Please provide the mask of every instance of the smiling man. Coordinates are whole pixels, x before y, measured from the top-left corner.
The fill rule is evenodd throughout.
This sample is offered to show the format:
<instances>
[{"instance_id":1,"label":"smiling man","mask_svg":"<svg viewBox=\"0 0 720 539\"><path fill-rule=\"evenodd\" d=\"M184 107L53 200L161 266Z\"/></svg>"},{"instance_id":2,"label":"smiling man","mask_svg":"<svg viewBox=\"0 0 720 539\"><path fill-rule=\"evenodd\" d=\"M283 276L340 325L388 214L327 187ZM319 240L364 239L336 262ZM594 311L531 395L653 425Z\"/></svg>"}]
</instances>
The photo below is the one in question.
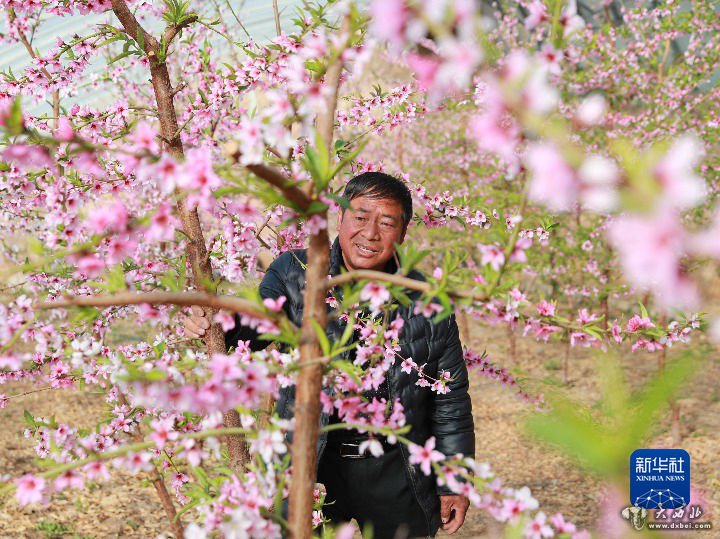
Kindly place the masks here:
<instances>
[{"instance_id":1,"label":"smiling man","mask_svg":"<svg viewBox=\"0 0 720 539\"><path fill-rule=\"evenodd\" d=\"M432 537L440 527L452 534L463 524L469 501L437 483L434 476L425 474L410 458L407 447L382 440L383 455L376 457L366 451L368 436L353 430L337 429L322 435L318 447L318 481L324 484L327 491L325 513L334 524L355 519L363 529L371 525L374 538L413 537ZM461 455L473 457L475 440L467 372L454 315L436 323L419 313L411 305L398 307L388 318L402 317L404 323L399 338L399 357L413 359L430 376L437 379L442 372L450 374L449 393L437 393L416 384L419 375L402 372L398 358L387 372L383 383L363 395L364 399L391 402L399 400L411 429L407 436L416 445L425 446L432 437L437 451L449 456ZM348 182L343 195L350 205L338 215L338 236L330 250L330 275L336 275L344 271L367 269L395 273L398 269L395 245L403 243L412 214L412 197L406 185L398 179L383 173L369 172L357 176ZM301 325L307 254L304 249L284 253L271 264L258 289L263 298L287 297L283 310L297 326ZM268 346L253 331L240 325L236 315L236 327L225 335L229 347L248 339L253 350ZM201 338L210 324L201 309L194 307L192 316L185 320L185 334ZM292 418L295 398L294 387L281 389L275 412L282 418ZM328 339L337 341L343 333L344 324L338 317L331 317L327 329ZM341 422L336 409L333 414L322 414L322 425ZM421 297L418 292L407 290L406 294L413 302ZM413 270L408 277L423 281L422 275ZM354 351L348 351L342 359L355 360Z\"/></svg>"}]
</instances>

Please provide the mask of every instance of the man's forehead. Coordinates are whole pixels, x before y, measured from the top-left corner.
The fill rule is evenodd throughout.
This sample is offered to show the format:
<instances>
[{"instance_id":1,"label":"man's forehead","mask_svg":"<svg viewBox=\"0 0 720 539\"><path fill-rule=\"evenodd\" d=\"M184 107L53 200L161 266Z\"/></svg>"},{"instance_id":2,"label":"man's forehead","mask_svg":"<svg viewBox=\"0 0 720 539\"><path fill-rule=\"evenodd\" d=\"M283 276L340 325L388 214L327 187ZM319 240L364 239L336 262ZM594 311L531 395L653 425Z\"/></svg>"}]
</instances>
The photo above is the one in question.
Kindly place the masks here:
<instances>
[{"instance_id":1,"label":"man's forehead","mask_svg":"<svg viewBox=\"0 0 720 539\"><path fill-rule=\"evenodd\" d=\"M350 202L350 206L352 210L362 213L380 212L380 213L394 217L401 216L402 214L402 207L400 203L394 199L384 198L374 198L361 195L352 199Z\"/></svg>"}]
</instances>

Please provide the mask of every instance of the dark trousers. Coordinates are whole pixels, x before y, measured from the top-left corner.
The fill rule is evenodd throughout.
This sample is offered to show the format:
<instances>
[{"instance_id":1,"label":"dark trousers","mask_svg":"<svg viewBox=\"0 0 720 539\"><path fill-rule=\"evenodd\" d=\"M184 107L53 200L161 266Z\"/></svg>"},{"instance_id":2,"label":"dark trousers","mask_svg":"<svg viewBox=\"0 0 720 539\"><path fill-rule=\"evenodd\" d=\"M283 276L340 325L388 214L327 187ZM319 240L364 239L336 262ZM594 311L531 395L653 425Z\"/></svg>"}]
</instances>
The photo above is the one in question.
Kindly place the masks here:
<instances>
[{"instance_id":1,"label":"dark trousers","mask_svg":"<svg viewBox=\"0 0 720 539\"><path fill-rule=\"evenodd\" d=\"M437 530L431 531L426 517L414 494L406 473L400 450L395 446L390 446L381 457L356 459L340 457L336 446L328 444L324 452L319 467L318 482L325 484L327 493L323 513L336 525L355 519L363 532L372 525L373 539L385 539L433 536Z\"/></svg>"}]
</instances>

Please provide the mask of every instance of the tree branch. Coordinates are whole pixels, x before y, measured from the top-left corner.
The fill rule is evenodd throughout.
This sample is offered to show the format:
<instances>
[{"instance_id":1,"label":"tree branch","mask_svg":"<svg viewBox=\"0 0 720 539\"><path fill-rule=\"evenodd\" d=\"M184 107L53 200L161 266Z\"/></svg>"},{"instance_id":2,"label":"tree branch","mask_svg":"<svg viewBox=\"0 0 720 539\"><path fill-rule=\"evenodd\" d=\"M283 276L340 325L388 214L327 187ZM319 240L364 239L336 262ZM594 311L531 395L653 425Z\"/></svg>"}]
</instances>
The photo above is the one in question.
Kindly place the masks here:
<instances>
[{"instance_id":1,"label":"tree branch","mask_svg":"<svg viewBox=\"0 0 720 539\"><path fill-rule=\"evenodd\" d=\"M292 180L288 178L280 171L264 164L247 165L247 168L258 177L280 190L285 197L303 211L307 209L311 201L309 196L296 186L292 184Z\"/></svg>"},{"instance_id":2,"label":"tree branch","mask_svg":"<svg viewBox=\"0 0 720 539\"><path fill-rule=\"evenodd\" d=\"M350 282L363 280L380 281L418 291L428 293L432 291L431 285L426 282L395 274L371 270L354 270L331 278L326 280L326 285L327 289L331 289L337 286ZM484 302L488 300L487 294L481 294L468 290L450 290L445 292L451 297L469 299L478 302Z\"/></svg>"},{"instance_id":3,"label":"tree branch","mask_svg":"<svg viewBox=\"0 0 720 539\"><path fill-rule=\"evenodd\" d=\"M138 43L142 42L145 51L149 57L157 57L157 53L160 48L158 41L150 34L144 30L133 14L124 0L111 0L112 9L118 19L123 26L125 32L133 38Z\"/></svg>"},{"instance_id":4,"label":"tree branch","mask_svg":"<svg viewBox=\"0 0 720 539\"><path fill-rule=\"evenodd\" d=\"M193 14L189 16L177 25L169 26L166 29L163 37L166 47L169 47L172 41L182 30L184 28L192 24L198 20L198 16Z\"/></svg>"},{"instance_id":5,"label":"tree branch","mask_svg":"<svg viewBox=\"0 0 720 539\"><path fill-rule=\"evenodd\" d=\"M137 36L142 34L144 47L150 61L150 74L157 108L161 134L165 141L165 149L174 158L181 161L184 157L184 149L179 134L179 128L173 100L174 96L166 61L160 61L159 54L160 44L141 27L124 0L112 0L112 8L128 34L138 41ZM186 247L187 258L190 264L194 284L197 289L204 289L206 280L212 279L212 269L206 243L197 209L188 207L182 198L178 197L177 206L183 229L190 239ZM231 436L227 438L231 469L240 474L249 460L249 449L245 440L238 436ZM226 352L224 333L219 323L212 322L206 339L209 354ZM223 413L224 426L231 428L239 428L241 424L237 410L231 409ZM210 319L216 313L211 305Z\"/></svg>"},{"instance_id":6,"label":"tree branch","mask_svg":"<svg viewBox=\"0 0 720 539\"><path fill-rule=\"evenodd\" d=\"M280 317L269 313L250 301L231 296L215 295L202 292L160 292L138 293L128 292L105 296L65 296L59 300L51 302L46 302L36 305L36 309L50 309L77 306L104 307L145 304L189 306L203 306L226 310L245 314L255 318L267 319L273 321L278 321Z\"/></svg>"},{"instance_id":7,"label":"tree branch","mask_svg":"<svg viewBox=\"0 0 720 539\"><path fill-rule=\"evenodd\" d=\"M280 36L282 34L278 4L278 0L273 0L273 7L274 17L276 32L277 36Z\"/></svg>"}]
</instances>

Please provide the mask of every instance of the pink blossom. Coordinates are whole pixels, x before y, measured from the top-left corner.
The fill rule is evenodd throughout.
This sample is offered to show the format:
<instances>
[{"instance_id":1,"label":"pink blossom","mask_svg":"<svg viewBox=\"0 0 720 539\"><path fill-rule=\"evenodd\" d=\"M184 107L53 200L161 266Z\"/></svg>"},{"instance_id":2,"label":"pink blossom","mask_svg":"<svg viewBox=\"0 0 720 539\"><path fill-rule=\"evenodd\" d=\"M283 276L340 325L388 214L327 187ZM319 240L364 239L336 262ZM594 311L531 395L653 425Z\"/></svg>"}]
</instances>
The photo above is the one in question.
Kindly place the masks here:
<instances>
[{"instance_id":1,"label":"pink blossom","mask_svg":"<svg viewBox=\"0 0 720 539\"><path fill-rule=\"evenodd\" d=\"M571 209L576 202L578 197L579 186L574 171L569 167L564 158L553 144L547 143L537 143L530 146L526 152L525 159L530 177L530 184L528 193L531 199L544 204L554 211L566 211Z\"/></svg>"},{"instance_id":2,"label":"pink blossom","mask_svg":"<svg viewBox=\"0 0 720 539\"><path fill-rule=\"evenodd\" d=\"M222 328L223 332L227 332L235 327L235 317L231 314L226 311L221 310L217 312L213 318L214 322L220 323Z\"/></svg>"},{"instance_id":3,"label":"pink blossom","mask_svg":"<svg viewBox=\"0 0 720 539\"><path fill-rule=\"evenodd\" d=\"M543 316L555 316L555 311L556 305L552 302L548 302L543 299L536 307L539 314Z\"/></svg>"},{"instance_id":4,"label":"pink blossom","mask_svg":"<svg viewBox=\"0 0 720 539\"><path fill-rule=\"evenodd\" d=\"M81 257L76 261L77 269L77 273L84 275L91 278L100 275L105 267L105 263L94 254L89 254Z\"/></svg>"},{"instance_id":5,"label":"pink blossom","mask_svg":"<svg viewBox=\"0 0 720 539\"><path fill-rule=\"evenodd\" d=\"M441 66L441 60L437 57L414 53L408 53L405 58L406 62L414 74L416 82L419 88L426 91L434 87L438 72Z\"/></svg>"},{"instance_id":6,"label":"pink blossom","mask_svg":"<svg viewBox=\"0 0 720 539\"><path fill-rule=\"evenodd\" d=\"M711 225L705 229L691 235L688 239L688 249L694 256L709 257L720 259L720 210L715 213Z\"/></svg>"},{"instance_id":7,"label":"pink blossom","mask_svg":"<svg viewBox=\"0 0 720 539\"><path fill-rule=\"evenodd\" d=\"M658 163L655 169L655 174L662 188L662 201L680 210L684 210L694 207L703 201L706 196L706 187L704 179L694 173L694 169L697 165L703 153L703 147L700 141L693 136L685 135L675 140L669 150Z\"/></svg>"},{"instance_id":8,"label":"pink blossom","mask_svg":"<svg viewBox=\"0 0 720 539\"><path fill-rule=\"evenodd\" d=\"M597 319L597 315L589 313L588 308L583 308L578 311L577 321L582 324L589 324Z\"/></svg>"},{"instance_id":9,"label":"pink blossom","mask_svg":"<svg viewBox=\"0 0 720 539\"><path fill-rule=\"evenodd\" d=\"M183 189L190 190L199 190L204 196L209 196L211 191L220 187L222 183L221 179L215 174L212 165L212 161L210 150L206 148L196 148L188 151L186 155L186 161L182 164L181 171L177 178L177 185Z\"/></svg>"},{"instance_id":10,"label":"pink blossom","mask_svg":"<svg viewBox=\"0 0 720 539\"><path fill-rule=\"evenodd\" d=\"M614 321L611 330L611 334L613 338L617 343L621 343L623 341L622 332L622 327L616 322L618 321Z\"/></svg>"},{"instance_id":11,"label":"pink blossom","mask_svg":"<svg viewBox=\"0 0 720 539\"><path fill-rule=\"evenodd\" d=\"M10 112L13 104L13 100L5 97L0 98L0 127L5 127L10 116Z\"/></svg>"},{"instance_id":12,"label":"pink blossom","mask_svg":"<svg viewBox=\"0 0 720 539\"><path fill-rule=\"evenodd\" d=\"M564 36L567 36L584 28L585 24L584 20L577 14L576 0L569 0L568 5L563 10L559 19L560 24L564 30Z\"/></svg>"},{"instance_id":13,"label":"pink blossom","mask_svg":"<svg viewBox=\"0 0 720 539\"><path fill-rule=\"evenodd\" d=\"M509 258L509 262L526 263L528 260L527 255L525 252L532 244L532 240L528 238L519 238L517 241Z\"/></svg>"},{"instance_id":14,"label":"pink blossom","mask_svg":"<svg viewBox=\"0 0 720 539\"><path fill-rule=\"evenodd\" d=\"M132 474L136 474L142 472L147 472L153 470L152 454L148 452L142 452L138 453L132 452L123 457L116 460L115 463L129 471Z\"/></svg>"},{"instance_id":15,"label":"pink blossom","mask_svg":"<svg viewBox=\"0 0 720 539\"><path fill-rule=\"evenodd\" d=\"M53 484L56 491L61 491L67 488L83 489L84 483L82 476L77 472L73 470L67 470L56 477Z\"/></svg>"},{"instance_id":16,"label":"pink blossom","mask_svg":"<svg viewBox=\"0 0 720 539\"><path fill-rule=\"evenodd\" d=\"M7 355L0 355L0 369L13 370L18 370L22 367L22 363L19 358L11 353L7 353Z\"/></svg>"},{"instance_id":17,"label":"pink blossom","mask_svg":"<svg viewBox=\"0 0 720 539\"><path fill-rule=\"evenodd\" d=\"M287 298L283 295L275 299L271 298L267 298L263 299L263 304L270 310L276 313L280 313L282 310Z\"/></svg>"},{"instance_id":18,"label":"pink blossom","mask_svg":"<svg viewBox=\"0 0 720 539\"><path fill-rule=\"evenodd\" d=\"M242 378L243 372L238 363L238 358L236 354L229 355L216 353L212 355L212 358L208 366L213 378L220 381L235 380Z\"/></svg>"},{"instance_id":19,"label":"pink blossom","mask_svg":"<svg viewBox=\"0 0 720 539\"><path fill-rule=\"evenodd\" d=\"M550 521L557 531L559 533L567 533L572 534L576 532L576 527L574 523L566 521L561 513L558 513L550 518Z\"/></svg>"},{"instance_id":20,"label":"pink blossom","mask_svg":"<svg viewBox=\"0 0 720 539\"><path fill-rule=\"evenodd\" d=\"M526 6L529 13L525 20L525 27L529 30L531 30L539 24L543 22L547 22L549 19L545 3L540 0L535 0Z\"/></svg>"},{"instance_id":21,"label":"pink blossom","mask_svg":"<svg viewBox=\"0 0 720 539\"><path fill-rule=\"evenodd\" d=\"M478 244L478 247L482 255L481 264L485 265L489 264L494 270L498 271L505 261L505 254L500 248L494 245L488 245Z\"/></svg>"},{"instance_id":22,"label":"pink blossom","mask_svg":"<svg viewBox=\"0 0 720 539\"><path fill-rule=\"evenodd\" d=\"M620 216L610 223L607 232L608 238L618 252L627 279L631 284L654 292L657 300L665 307L691 308L697 301L697 291L682 271L681 262L684 252L685 233L677 215L674 211L667 209L649 216Z\"/></svg>"},{"instance_id":23,"label":"pink blossom","mask_svg":"<svg viewBox=\"0 0 720 539\"><path fill-rule=\"evenodd\" d=\"M469 126L470 136L475 140L482 151L492 154L497 154L510 165L516 165L518 159L515 153L519 141L520 131L512 117L507 113L503 95L495 79L489 79L478 84L478 104L484 105L482 112L471 119Z\"/></svg>"},{"instance_id":24,"label":"pink blossom","mask_svg":"<svg viewBox=\"0 0 720 539\"><path fill-rule=\"evenodd\" d=\"M413 358L407 358L402 361L401 367L401 371L407 374L412 374L410 373L414 370L412 369L417 369L417 364L411 359Z\"/></svg>"},{"instance_id":25,"label":"pink blossom","mask_svg":"<svg viewBox=\"0 0 720 539\"><path fill-rule=\"evenodd\" d=\"M442 312L443 308L440 304L433 302L428 303L427 305L423 305L422 301L417 301L413 313L416 314L422 314L425 318L429 318L438 313Z\"/></svg>"},{"instance_id":26,"label":"pink blossom","mask_svg":"<svg viewBox=\"0 0 720 539\"><path fill-rule=\"evenodd\" d=\"M355 527L354 523L347 523L342 525L336 533L335 539L352 539L355 535Z\"/></svg>"},{"instance_id":27,"label":"pink blossom","mask_svg":"<svg viewBox=\"0 0 720 539\"><path fill-rule=\"evenodd\" d=\"M157 140L157 131L144 121L137 124L137 125L131 138L135 144L136 148L146 150L151 153L158 153L159 147Z\"/></svg>"},{"instance_id":28,"label":"pink blossom","mask_svg":"<svg viewBox=\"0 0 720 539\"><path fill-rule=\"evenodd\" d=\"M379 440L373 438L369 438L369 439L361 443L358 449L361 454L365 454L367 451L375 457L379 457L384 454L384 450L382 445Z\"/></svg>"},{"instance_id":29,"label":"pink blossom","mask_svg":"<svg viewBox=\"0 0 720 539\"><path fill-rule=\"evenodd\" d=\"M84 223L96 234L102 234L107 230L117 232L121 232L126 229L129 221L129 216L126 206L120 201L116 201L112 203L96 207L90 211Z\"/></svg>"},{"instance_id":30,"label":"pink blossom","mask_svg":"<svg viewBox=\"0 0 720 539\"><path fill-rule=\"evenodd\" d=\"M162 201L158 206L157 211L151 216L151 225L147 230L145 237L151 241L173 241L175 234L175 229L178 224L178 219L172 215L172 209L167 201Z\"/></svg>"},{"instance_id":31,"label":"pink blossom","mask_svg":"<svg viewBox=\"0 0 720 539\"><path fill-rule=\"evenodd\" d=\"M399 48L403 41L404 30L409 18L409 13L404 0L375 0L370 3L371 27L371 31L375 37L381 40L385 40Z\"/></svg>"},{"instance_id":32,"label":"pink blossom","mask_svg":"<svg viewBox=\"0 0 720 539\"><path fill-rule=\"evenodd\" d=\"M105 464L99 461L95 461L87 464L83 467L83 471L84 471L88 479L92 481L108 481L110 478L110 474Z\"/></svg>"},{"instance_id":33,"label":"pink blossom","mask_svg":"<svg viewBox=\"0 0 720 539\"><path fill-rule=\"evenodd\" d=\"M315 214L306 220L305 226L309 235L316 235L322 230L327 229L327 220L319 215Z\"/></svg>"},{"instance_id":34,"label":"pink blossom","mask_svg":"<svg viewBox=\"0 0 720 539\"><path fill-rule=\"evenodd\" d=\"M364 302L369 302L373 311L378 311L383 304L390 300L391 294L381 283L370 282L364 286L360 293L360 300Z\"/></svg>"},{"instance_id":35,"label":"pink blossom","mask_svg":"<svg viewBox=\"0 0 720 539\"><path fill-rule=\"evenodd\" d=\"M179 434L178 432L174 430L174 420L171 416L167 418L151 420L151 427L153 432L150 434L150 438L154 441L158 449L162 449L168 441L173 441L177 439Z\"/></svg>"},{"instance_id":36,"label":"pink blossom","mask_svg":"<svg viewBox=\"0 0 720 539\"><path fill-rule=\"evenodd\" d=\"M251 119L245 118L240 125L238 131L238 139L240 156L239 157L239 162L244 165L248 165L262 163L264 151L263 136L263 126L258 119Z\"/></svg>"},{"instance_id":37,"label":"pink blossom","mask_svg":"<svg viewBox=\"0 0 720 539\"><path fill-rule=\"evenodd\" d=\"M81 151L74 155L70 161L68 161L68 166L82 173L94 176L99 178L105 176L106 174L105 170L101 167L96 158L94 153L89 151Z\"/></svg>"},{"instance_id":38,"label":"pink blossom","mask_svg":"<svg viewBox=\"0 0 720 539\"><path fill-rule=\"evenodd\" d=\"M582 183L581 188L581 198L584 206L591 210L602 212L614 211L619 203L619 196L617 192L617 185L621 179L619 169L613 160L598 155L590 155L582 164L578 170L578 176Z\"/></svg>"},{"instance_id":39,"label":"pink blossom","mask_svg":"<svg viewBox=\"0 0 720 539\"><path fill-rule=\"evenodd\" d=\"M158 162L153 165L143 169L143 175L155 179L158 183L163 193L168 194L174 190L177 184L178 176L182 170L180 165L168 154L163 154Z\"/></svg>"},{"instance_id":40,"label":"pink blossom","mask_svg":"<svg viewBox=\"0 0 720 539\"><path fill-rule=\"evenodd\" d=\"M73 139L75 135L71 124L69 120L66 116L61 116L58 120L58 125L56 129L55 134L56 138L62 141L69 141Z\"/></svg>"},{"instance_id":41,"label":"pink blossom","mask_svg":"<svg viewBox=\"0 0 720 539\"><path fill-rule=\"evenodd\" d=\"M323 515L322 510L313 510L312 512L312 516L311 520L314 527L319 526L323 521Z\"/></svg>"},{"instance_id":42,"label":"pink blossom","mask_svg":"<svg viewBox=\"0 0 720 539\"><path fill-rule=\"evenodd\" d=\"M518 500L510 498L506 498L502 500L502 505L498 514L497 517L501 522L514 522L525 509L524 504Z\"/></svg>"},{"instance_id":43,"label":"pink blossom","mask_svg":"<svg viewBox=\"0 0 720 539\"><path fill-rule=\"evenodd\" d=\"M637 349L642 348L646 349L649 352L659 351L663 348L662 344L654 340L638 339L638 341L633 344L631 348L631 351L635 352Z\"/></svg>"},{"instance_id":44,"label":"pink blossom","mask_svg":"<svg viewBox=\"0 0 720 539\"><path fill-rule=\"evenodd\" d=\"M607 103L605 99L601 94L593 93L585 98L580 104L576 112L576 118L581 124L589 126L600 124L607 111Z\"/></svg>"},{"instance_id":45,"label":"pink blossom","mask_svg":"<svg viewBox=\"0 0 720 539\"><path fill-rule=\"evenodd\" d=\"M546 522L546 517L545 512L539 511L532 520L527 525L524 530L524 537L528 539L536 539L549 538L554 536L553 529Z\"/></svg>"},{"instance_id":46,"label":"pink blossom","mask_svg":"<svg viewBox=\"0 0 720 539\"><path fill-rule=\"evenodd\" d=\"M38 503L43 501L47 482L41 477L27 474L15 480L16 488L16 498L18 503L22 506L34 503Z\"/></svg>"},{"instance_id":47,"label":"pink blossom","mask_svg":"<svg viewBox=\"0 0 720 539\"><path fill-rule=\"evenodd\" d=\"M137 247L137 244L135 240L125 237L114 236L108 241L107 248L107 259L110 264L116 264L122 262L127 257L132 255Z\"/></svg>"},{"instance_id":48,"label":"pink blossom","mask_svg":"<svg viewBox=\"0 0 720 539\"><path fill-rule=\"evenodd\" d=\"M655 326L648 317L640 317L639 315L635 315L628 321L626 329L627 333L632 333L637 331L640 329L650 328L654 328Z\"/></svg>"},{"instance_id":49,"label":"pink blossom","mask_svg":"<svg viewBox=\"0 0 720 539\"><path fill-rule=\"evenodd\" d=\"M430 475L431 471L431 464L434 462L441 462L445 457L444 455L435 449L435 437L430 437L426 442L424 446L420 446L412 443L408 446L410 453L409 463L414 464L419 464L422 470L425 475Z\"/></svg>"},{"instance_id":50,"label":"pink blossom","mask_svg":"<svg viewBox=\"0 0 720 539\"><path fill-rule=\"evenodd\" d=\"M50 168L54 165L51 157L46 148L41 146L25 144L10 144L2 153L2 160L14 164L21 169L33 169Z\"/></svg>"},{"instance_id":51,"label":"pink blossom","mask_svg":"<svg viewBox=\"0 0 720 539\"><path fill-rule=\"evenodd\" d=\"M287 448L284 442L284 437L281 431L275 430L261 430L256 437L250 440L250 447L252 451L259 454L265 463L271 463L274 455L280 455L287 452Z\"/></svg>"},{"instance_id":52,"label":"pink blossom","mask_svg":"<svg viewBox=\"0 0 720 539\"><path fill-rule=\"evenodd\" d=\"M570 346L573 347L577 345L587 348L591 347L593 344L597 343L597 338L583 332L575 331L570 333Z\"/></svg>"}]
</instances>

